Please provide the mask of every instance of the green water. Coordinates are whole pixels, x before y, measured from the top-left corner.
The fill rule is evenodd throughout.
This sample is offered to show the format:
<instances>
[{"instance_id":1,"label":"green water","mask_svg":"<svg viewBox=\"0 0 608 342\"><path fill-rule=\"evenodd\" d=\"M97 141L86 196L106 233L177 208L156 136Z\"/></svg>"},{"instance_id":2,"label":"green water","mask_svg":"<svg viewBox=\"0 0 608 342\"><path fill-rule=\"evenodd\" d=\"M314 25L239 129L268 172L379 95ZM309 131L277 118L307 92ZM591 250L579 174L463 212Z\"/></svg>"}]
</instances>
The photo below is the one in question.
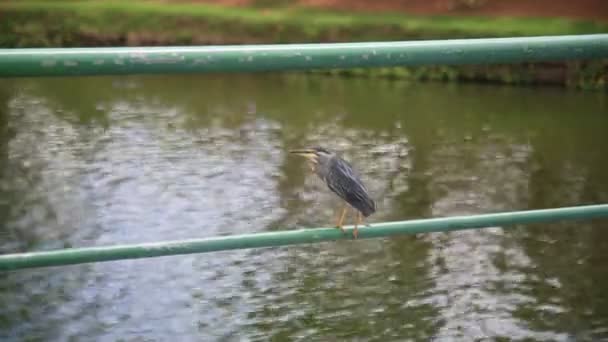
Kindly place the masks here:
<instances>
[{"instance_id":1,"label":"green water","mask_svg":"<svg viewBox=\"0 0 608 342\"><path fill-rule=\"evenodd\" d=\"M332 222L339 203L302 161L285 152L294 147L320 145L340 152L356 166L379 205L370 222L602 203L608 203L608 99L605 93L567 91L563 89L404 83L375 80L302 76L118 77L2 80L0 93L0 253L156 241L325 226ZM372 341L468 341L479 340L590 341L608 339L608 220L599 220L468 231L276 248L36 269L0 274L0 341L320 341L343 340Z\"/></svg>"}]
</instances>

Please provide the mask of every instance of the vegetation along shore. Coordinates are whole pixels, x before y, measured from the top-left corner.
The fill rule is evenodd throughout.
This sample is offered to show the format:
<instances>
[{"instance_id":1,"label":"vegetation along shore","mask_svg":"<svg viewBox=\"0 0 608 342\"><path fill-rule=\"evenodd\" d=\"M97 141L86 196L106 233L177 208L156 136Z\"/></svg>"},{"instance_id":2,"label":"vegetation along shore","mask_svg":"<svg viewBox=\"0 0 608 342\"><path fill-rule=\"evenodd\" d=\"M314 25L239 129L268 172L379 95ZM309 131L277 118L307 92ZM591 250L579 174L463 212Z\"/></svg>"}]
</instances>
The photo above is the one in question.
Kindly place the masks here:
<instances>
[{"instance_id":1,"label":"vegetation along shore","mask_svg":"<svg viewBox=\"0 0 608 342\"><path fill-rule=\"evenodd\" d=\"M249 4L245 6L230 6L198 2L120 1L0 1L0 48L25 47L126 46L188 45L218 44L367 41L493 37L602 33L608 32L608 23L600 20L541 17L514 17L423 15L405 14L401 12L364 12L294 5L287 1L271 1L266 4ZM382 77L412 80L473 81L513 84L549 84L577 88L608 89L608 60L585 62L580 61L488 66L453 66L407 67L321 71L327 73L351 76Z\"/></svg>"}]
</instances>

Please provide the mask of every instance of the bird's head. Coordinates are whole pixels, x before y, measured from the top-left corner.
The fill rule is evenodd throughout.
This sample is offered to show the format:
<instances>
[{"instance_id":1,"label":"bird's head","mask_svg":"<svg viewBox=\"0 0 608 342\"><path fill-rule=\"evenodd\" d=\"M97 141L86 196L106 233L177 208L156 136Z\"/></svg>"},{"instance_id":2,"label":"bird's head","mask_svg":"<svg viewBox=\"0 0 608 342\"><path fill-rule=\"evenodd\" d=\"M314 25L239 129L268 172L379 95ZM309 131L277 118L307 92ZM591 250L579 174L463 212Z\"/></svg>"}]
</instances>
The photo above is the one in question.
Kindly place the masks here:
<instances>
[{"instance_id":1,"label":"bird's head","mask_svg":"<svg viewBox=\"0 0 608 342\"><path fill-rule=\"evenodd\" d=\"M308 160L314 165L323 164L330 159L334 154L322 147L312 147L310 148L291 150L290 153L302 156Z\"/></svg>"}]
</instances>

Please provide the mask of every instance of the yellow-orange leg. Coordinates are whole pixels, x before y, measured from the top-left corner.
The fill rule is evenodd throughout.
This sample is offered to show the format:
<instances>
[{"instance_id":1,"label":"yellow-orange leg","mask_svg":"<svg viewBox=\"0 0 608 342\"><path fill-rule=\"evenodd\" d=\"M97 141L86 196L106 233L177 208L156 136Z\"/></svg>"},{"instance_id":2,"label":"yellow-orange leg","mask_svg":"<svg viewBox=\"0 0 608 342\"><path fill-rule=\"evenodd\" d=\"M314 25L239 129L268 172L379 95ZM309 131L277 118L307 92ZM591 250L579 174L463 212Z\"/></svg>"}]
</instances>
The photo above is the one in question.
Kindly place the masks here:
<instances>
[{"instance_id":1,"label":"yellow-orange leg","mask_svg":"<svg viewBox=\"0 0 608 342\"><path fill-rule=\"evenodd\" d=\"M357 211L356 216L355 224L354 228L353 233L354 238L357 239L358 237L358 227L362 222L362 215L361 213Z\"/></svg>"},{"instance_id":2,"label":"yellow-orange leg","mask_svg":"<svg viewBox=\"0 0 608 342\"><path fill-rule=\"evenodd\" d=\"M336 228L340 229L344 234L343 222L346 215L347 210L347 206L345 204L342 209L342 211L339 217L336 227Z\"/></svg>"}]
</instances>

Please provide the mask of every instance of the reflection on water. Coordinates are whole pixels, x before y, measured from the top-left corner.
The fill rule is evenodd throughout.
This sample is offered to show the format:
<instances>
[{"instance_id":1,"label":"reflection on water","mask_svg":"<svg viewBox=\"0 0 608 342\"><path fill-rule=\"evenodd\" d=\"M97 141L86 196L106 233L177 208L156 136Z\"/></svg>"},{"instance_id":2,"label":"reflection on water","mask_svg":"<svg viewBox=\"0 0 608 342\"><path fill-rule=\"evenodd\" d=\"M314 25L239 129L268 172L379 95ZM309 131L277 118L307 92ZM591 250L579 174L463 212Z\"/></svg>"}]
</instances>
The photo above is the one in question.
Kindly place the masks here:
<instances>
[{"instance_id":1,"label":"reflection on water","mask_svg":"<svg viewBox=\"0 0 608 342\"><path fill-rule=\"evenodd\" d=\"M608 165L603 148L608 142L605 94L546 89L461 86L310 77L256 75L42 79L9 80L0 86L0 253L213 236L328 225L339 203L301 161L286 154L287 149L314 144L340 151L360 170L379 207L371 222L608 202ZM413 236L106 263L12 272L0 277L0 339L5 340L181 340L352 340L470 340L494 337L553 341L608 339L608 283L607 222L599 220Z\"/></svg>"}]
</instances>

